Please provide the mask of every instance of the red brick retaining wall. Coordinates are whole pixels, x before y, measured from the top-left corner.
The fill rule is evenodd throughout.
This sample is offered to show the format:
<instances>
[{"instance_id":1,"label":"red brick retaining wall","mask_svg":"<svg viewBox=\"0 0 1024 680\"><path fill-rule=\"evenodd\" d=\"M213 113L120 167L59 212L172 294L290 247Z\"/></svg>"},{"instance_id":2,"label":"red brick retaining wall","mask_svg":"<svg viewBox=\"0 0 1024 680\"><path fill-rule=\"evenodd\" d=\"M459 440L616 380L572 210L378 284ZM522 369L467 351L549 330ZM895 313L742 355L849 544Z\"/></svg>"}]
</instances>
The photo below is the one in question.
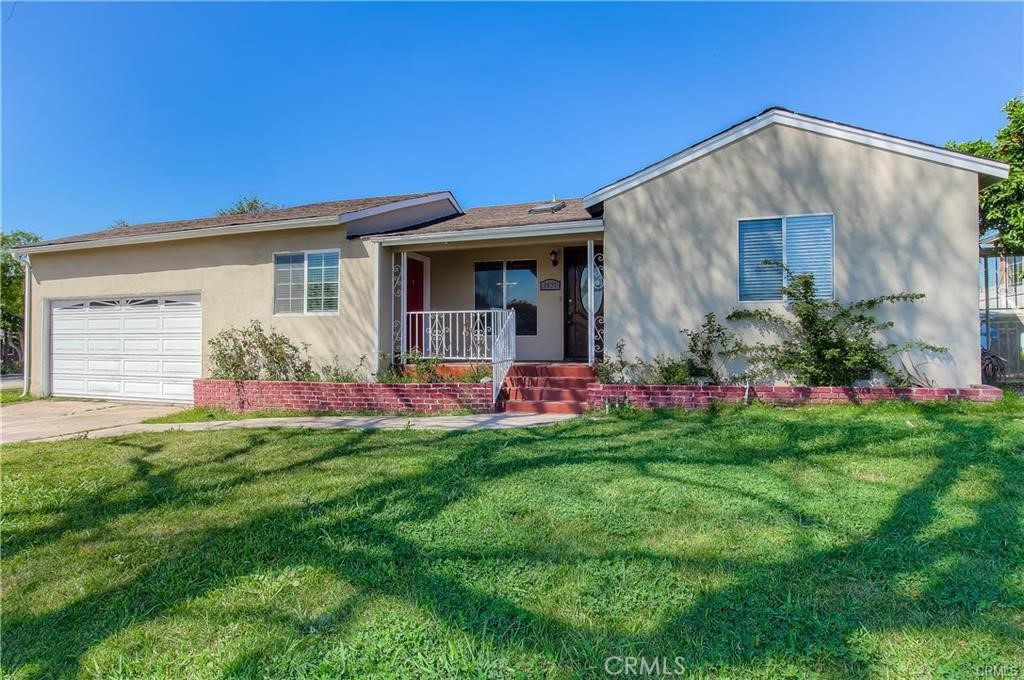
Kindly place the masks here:
<instances>
[{"instance_id":1,"label":"red brick retaining wall","mask_svg":"<svg viewBox=\"0 0 1024 680\"><path fill-rule=\"evenodd\" d=\"M278 409L300 411L358 411L363 410L397 412L405 411L442 412L466 408L481 413L493 411L491 384L469 383L363 384L274 381L241 381L198 379L193 382L195 406L222 407L234 412L238 412Z\"/></svg>"},{"instance_id":2,"label":"red brick retaining wall","mask_svg":"<svg viewBox=\"0 0 1024 680\"><path fill-rule=\"evenodd\" d=\"M963 400L978 402L993 402L1002 398L1002 391L995 387L981 386L966 388L918 388L750 386L748 398L775 405L866 403L887 400L900 400L918 402ZM593 383L587 386L588 407L592 409L603 408L605 404L627 404L639 408L682 407L687 408L703 408L713 401L725 403L743 403L747 389L743 386L637 385L622 385Z\"/></svg>"}]
</instances>

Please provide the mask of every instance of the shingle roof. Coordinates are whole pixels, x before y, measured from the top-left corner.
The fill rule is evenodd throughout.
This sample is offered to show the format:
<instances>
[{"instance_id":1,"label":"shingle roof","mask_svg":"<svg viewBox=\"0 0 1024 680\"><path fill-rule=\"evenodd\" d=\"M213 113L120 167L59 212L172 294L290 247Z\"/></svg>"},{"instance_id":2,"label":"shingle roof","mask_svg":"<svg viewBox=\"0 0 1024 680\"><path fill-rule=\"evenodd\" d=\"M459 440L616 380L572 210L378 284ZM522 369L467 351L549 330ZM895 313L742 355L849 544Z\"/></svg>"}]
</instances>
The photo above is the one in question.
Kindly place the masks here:
<instances>
[{"instance_id":1,"label":"shingle roof","mask_svg":"<svg viewBox=\"0 0 1024 680\"><path fill-rule=\"evenodd\" d=\"M473 208L466 210L463 214L437 220L424 225L399 230L389 233L406 235L415 234L425 234L467 230L558 223L592 219L592 215L583 207L582 198L557 199L564 202L565 206L555 212L531 212L529 210L545 202L541 201Z\"/></svg>"},{"instance_id":2,"label":"shingle roof","mask_svg":"<svg viewBox=\"0 0 1024 680\"><path fill-rule=\"evenodd\" d=\"M411 194L349 199L302 205L253 213L237 214L207 217L198 219L145 223L114 228L34 243L32 247L93 241L134 236L141 236L174 232L186 232L211 228L306 218L338 216L399 201L431 195L430 193Z\"/></svg>"}]
</instances>

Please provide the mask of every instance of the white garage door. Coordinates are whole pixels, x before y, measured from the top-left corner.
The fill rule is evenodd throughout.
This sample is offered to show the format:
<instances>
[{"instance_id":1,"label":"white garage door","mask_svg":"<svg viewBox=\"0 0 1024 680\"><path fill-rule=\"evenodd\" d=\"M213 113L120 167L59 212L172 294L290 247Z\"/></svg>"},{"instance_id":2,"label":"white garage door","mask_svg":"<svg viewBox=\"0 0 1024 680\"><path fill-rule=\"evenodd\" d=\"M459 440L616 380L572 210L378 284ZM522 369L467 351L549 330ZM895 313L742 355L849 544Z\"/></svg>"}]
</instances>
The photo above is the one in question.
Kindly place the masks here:
<instances>
[{"instance_id":1,"label":"white garage door","mask_svg":"<svg viewBox=\"0 0 1024 680\"><path fill-rule=\"evenodd\" d=\"M51 335L51 392L57 396L187 402L193 399L192 380L201 376L201 304L199 295L58 301L52 304Z\"/></svg>"}]
</instances>

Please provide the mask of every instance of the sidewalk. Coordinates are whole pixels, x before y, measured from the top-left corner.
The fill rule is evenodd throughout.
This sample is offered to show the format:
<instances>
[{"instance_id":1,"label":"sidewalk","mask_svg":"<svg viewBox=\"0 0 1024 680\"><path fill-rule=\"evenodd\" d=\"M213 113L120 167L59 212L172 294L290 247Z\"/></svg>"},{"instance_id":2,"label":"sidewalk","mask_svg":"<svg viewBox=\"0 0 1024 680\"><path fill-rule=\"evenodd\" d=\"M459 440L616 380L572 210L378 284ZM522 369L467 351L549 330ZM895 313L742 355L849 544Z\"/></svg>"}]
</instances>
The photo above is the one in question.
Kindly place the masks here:
<instances>
[{"instance_id":1,"label":"sidewalk","mask_svg":"<svg viewBox=\"0 0 1024 680\"><path fill-rule=\"evenodd\" d=\"M571 414L530 414L526 415L500 413L454 416L413 417L399 416L344 416L263 418L242 420L183 423L149 424L140 423L103 428L33 440L38 441L52 441L79 438L99 438L141 433L177 431L189 432L234 429L272 428L276 427L318 429L397 429L440 430L507 429L547 425L578 417Z\"/></svg>"}]
</instances>

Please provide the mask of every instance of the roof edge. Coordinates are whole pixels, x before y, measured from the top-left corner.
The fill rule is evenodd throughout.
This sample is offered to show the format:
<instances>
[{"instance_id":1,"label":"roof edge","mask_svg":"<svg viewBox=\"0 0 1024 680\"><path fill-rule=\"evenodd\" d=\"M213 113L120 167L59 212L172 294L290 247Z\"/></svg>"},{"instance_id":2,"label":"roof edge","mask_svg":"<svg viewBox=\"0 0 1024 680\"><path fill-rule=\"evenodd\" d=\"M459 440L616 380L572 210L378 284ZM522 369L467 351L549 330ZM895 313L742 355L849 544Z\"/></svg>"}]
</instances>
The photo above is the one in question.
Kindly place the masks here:
<instances>
[{"instance_id":1,"label":"roof edge","mask_svg":"<svg viewBox=\"0 0 1024 680\"><path fill-rule=\"evenodd\" d=\"M29 254L99 248L152 243L267 231L334 226L343 223L339 215L325 217L303 218L237 225L230 225L200 229L184 230L82 241L77 241L48 244L31 245L10 249L13 254Z\"/></svg>"},{"instance_id":2,"label":"roof edge","mask_svg":"<svg viewBox=\"0 0 1024 680\"><path fill-rule=\"evenodd\" d=\"M364 237L369 240L386 246L395 246L455 242L467 242L508 238L519 238L586 233L600 233L604 231L604 218L594 218L587 220L579 220L560 222L460 230L422 234L409 234L401 233Z\"/></svg>"},{"instance_id":3,"label":"roof edge","mask_svg":"<svg viewBox=\"0 0 1024 680\"><path fill-rule=\"evenodd\" d=\"M448 200L455 209L461 211L459 205L451 191L443 191L411 199L404 199L357 211L317 217L308 217L190 229L88 240L33 244L11 249L12 254L32 254L141 244L281 230L324 227L344 224L363 218L433 201Z\"/></svg>"},{"instance_id":4,"label":"roof edge","mask_svg":"<svg viewBox=\"0 0 1024 680\"><path fill-rule=\"evenodd\" d=\"M794 112L776 106L697 143L622 179L601 188L582 198L584 207L589 208L698 159L773 124L779 124L934 162L971 171L998 180L1008 178L1009 166L1004 163L912 140Z\"/></svg>"}]
</instances>

